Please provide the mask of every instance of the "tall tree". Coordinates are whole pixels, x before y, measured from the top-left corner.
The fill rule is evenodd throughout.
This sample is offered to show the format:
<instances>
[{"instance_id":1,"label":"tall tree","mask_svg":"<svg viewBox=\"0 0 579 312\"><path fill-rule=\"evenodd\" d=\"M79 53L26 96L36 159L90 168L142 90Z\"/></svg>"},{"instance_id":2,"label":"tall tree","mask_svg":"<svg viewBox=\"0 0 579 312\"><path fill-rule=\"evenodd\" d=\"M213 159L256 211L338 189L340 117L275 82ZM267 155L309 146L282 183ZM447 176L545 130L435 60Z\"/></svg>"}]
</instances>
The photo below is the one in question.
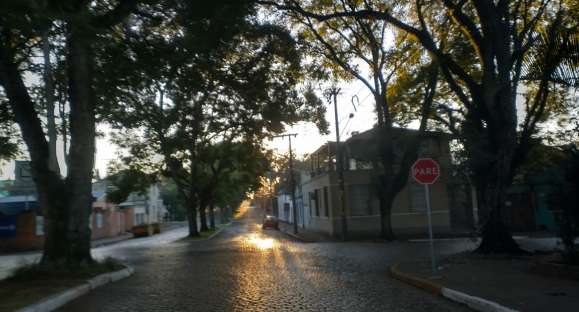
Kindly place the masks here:
<instances>
[{"instance_id":1,"label":"tall tree","mask_svg":"<svg viewBox=\"0 0 579 312\"><path fill-rule=\"evenodd\" d=\"M8 104L20 129L30 156L32 173L38 192L38 199L46 217L46 237L41 264L59 266L77 266L81 264L91 263L89 217L92 202L91 183L94 162L95 142L95 102L92 70L94 66L93 48L100 33L119 23L136 8L138 1L119 1L94 4L89 1L31 1L3 1L0 6L0 83L8 99ZM24 77L26 73L23 65L31 62L31 53L39 39L56 23L63 25L66 33L66 44L68 72L68 99L70 103L70 160L67 177L63 178L51 169L49 147L36 104L33 100Z\"/></svg>"},{"instance_id":2,"label":"tall tree","mask_svg":"<svg viewBox=\"0 0 579 312\"><path fill-rule=\"evenodd\" d=\"M261 146L251 142L243 141L237 142L223 141L216 144L208 145L200 151L200 175L198 179L200 185L199 189L200 209L209 208L209 227L214 229L215 225L214 207L218 203L227 201L227 193L231 192L234 197L246 194L254 188L260 176L263 176L268 169L268 163L267 152L263 150ZM225 213L222 209L221 214Z\"/></svg>"},{"instance_id":3,"label":"tall tree","mask_svg":"<svg viewBox=\"0 0 579 312\"><path fill-rule=\"evenodd\" d=\"M230 137L258 142L271 132L282 131L284 122L292 122L303 119L316 119L323 115L321 108L310 105L306 100L311 97L301 95L297 85L303 77L300 69L299 56L287 31L270 25L261 25L248 16L253 10L251 4L241 1L212 4L212 10L203 11L194 24L187 14L197 5L188 4L173 11L147 12L142 23L131 28L134 33L111 43L110 49L117 52L108 52L103 55L115 55L106 63L110 66L105 72L115 72L102 77L102 84L120 86L103 94L103 99L120 100L127 104L128 109L105 111L119 128L134 130L134 135L117 141L129 149L133 159L142 159L146 156L161 155L163 160L159 165L175 182L181 196L187 204L190 237L198 235L197 216L200 190L198 180L200 165L199 152L206 146ZM169 15L168 19L155 19L156 14ZM202 215L202 230L206 228L205 219Z\"/></svg>"},{"instance_id":4,"label":"tall tree","mask_svg":"<svg viewBox=\"0 0 579 312\"><path fill-rule=\"evenodd\" d=\"M282 9L291 10L319 21L324 21L348 17L382 20L412 36L439 64L447 85L452 90L455 101L464 109L464 117L461 121L461 132L478 193L479 209L486 212L479 252L516 252L520 251L503 219L506 190L511 183L514 171L527 151L527 143L543 113L552 85L557 79L558 69L566 66L564 61L569 56L558 52L554 45L546 45L545 54L551 58L541 60L540 73L533 82L539 87L534 91L524 88L523 92L533 92L533 96L528 97L526 121L519 125L517 113L517 96L524 78L524 65L534 55L531 50L539 44L537 38L540 33L563 33L577 29L577 20L567 18L569 1L526 0L510 1L503 0L495 1L484 0L466 1L443 0L427 2L422 0L393 3L378 1L341 1L353 7L347 11L338 6L331 12L319 12L312 7L291 0L287 1L262 1Z\"/></svg>"},{"instance_id":5,"label":"tall tree","mask_svg":"<svg viewBox=\"0 0 579 312\"><path fill-rule=\"evenodd\" d=\"M320 60L336 79L355 80L361 83L371 94L374 100L378 123L377 140L378 159L370 159L378 165L380 174L376 178L380 205L381 233L384 238L394 239L391 222L391 214L394 199L406 185L411 164L415 161L420 139L426 130L435 94L438 72L436 65L426 56L416 49L416 44L406 39L407 35L389 27L387 22L380 20L371 20L353 16L320 21L294 10L289 13L290 21L297 25L304 45L308 47L310 55ZM397 145L403 148L403 157L397 159L395 153L395 126L402 127L408 124L402 120L408 119L409 113L420 122L418 131L407 136L410 144ZM345 12L353 12L357 9L354 4L345 2L337 3L318 1L300 1L298 5L311 4L311 8L319 12L332 12L338 7ZM399 94L408 93L411 88L416 96L411 101L407 101ZM404 79L413 74L413 79ZM404 83L405 89L399 88Z\"/></svg>"}]
</instances>

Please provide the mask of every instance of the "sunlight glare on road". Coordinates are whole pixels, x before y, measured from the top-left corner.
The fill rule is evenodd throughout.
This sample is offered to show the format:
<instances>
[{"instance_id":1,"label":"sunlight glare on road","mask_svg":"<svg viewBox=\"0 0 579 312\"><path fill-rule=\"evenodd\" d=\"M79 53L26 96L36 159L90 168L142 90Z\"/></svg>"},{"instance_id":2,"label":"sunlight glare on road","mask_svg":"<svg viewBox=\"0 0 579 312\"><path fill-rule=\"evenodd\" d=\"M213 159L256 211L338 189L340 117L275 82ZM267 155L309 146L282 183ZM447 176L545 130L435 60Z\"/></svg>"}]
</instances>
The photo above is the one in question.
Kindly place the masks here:
<instances>
[{"instance_id":1,"label":"sunlight glare on road","mask_svg":"<svg viewBox=\"0 0 579 312\"><path fill-rule=\"evenodd\" d=\"M252 245L258 249L263 251L271 249L273 249L275 245L275 243L274 239L270 238L266 238L262 237L258 234L252 233L246 237L246 241L247 243Z\"/></svg>"},{"instance_id":2,"label":"sunlight glare on road","mask_svg":"<svg viewBox=\"0 0 579 312\"><path fill-rule=\"evenodd\" d=\"M250 209L250 202L246 200L242 202L234 216L234 219L239 219L244 215L247 213L248 209Z\"/></svg>"}]
</instances>

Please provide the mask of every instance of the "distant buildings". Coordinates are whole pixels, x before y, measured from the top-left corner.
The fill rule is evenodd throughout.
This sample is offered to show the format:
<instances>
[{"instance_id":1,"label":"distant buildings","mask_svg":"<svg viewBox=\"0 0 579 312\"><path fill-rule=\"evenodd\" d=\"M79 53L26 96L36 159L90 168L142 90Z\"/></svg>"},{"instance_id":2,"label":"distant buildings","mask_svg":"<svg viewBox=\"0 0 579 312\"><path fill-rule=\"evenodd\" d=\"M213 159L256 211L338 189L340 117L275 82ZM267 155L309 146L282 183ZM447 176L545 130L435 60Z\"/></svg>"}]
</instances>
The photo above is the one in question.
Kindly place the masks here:
<instances>
[{"instance_id":1,"label":"distant buildings","mask_svg":"<svg viewBox=\"0 0 579 312\"><path fill-rule=\"evenodd\" d=\"M15 181L0 181L0 200L0 250L26 250L41 249L44 242L44 216L36 198L36 190L29 169L29 163L25 161L17 161L15 169ZM106 198L107 180L101 180L93 183L93 197L92 212L89 225L92 231L92 239L110 238L131 233L138 226L144 227L151 230L143 234L149 235L160 230L160 224L167 212L161 199L158 185L151 185L145 194L131 194L126 201L118 205L108 202Z\"/></svg>"},{"instance_id":2,"label":"distant buildings","mask_svg":"<svg viewBox=\"0 0 579 312\"><path fill-rule=\"evenodd\" d=\"M343 144L344 156L345 205L348 236L353 237L379 236L380 232L380 213L378 193L380 191L376 185L378 174L378 146L375 128L365 132L354 135ZM309 230L337 237L341 234L342 223L336 167L337 143L327 142L307 157L308 169L303 168L297 176L301 182L296 187L296 205L298 213L298 225ZM454 183L450 167L449 135L441 133L427 132L420 143L419 153L420 157L429 157L439 161L442 176L431 188L431 196L433 223L436 233L448 233L466 228L472 228L473 212L471 205L458 205L449 198L449 185ZM410 179L406 186L394 200L392 215L392 227L397 234L424 234L427 230L425 195L423 186ZM281 191L277 197L278 217L292 223L291 192ZM413 130L394 129L396 162L400 160L403 147L409 136L415 134ZM463 197L469 197L470 189L466 188ZM451 209L461 209L460 213L452 213Z\"/></svg>"},{"instance_id":3,"label":"distant buildings","mask_svg":"<svg viewBox=\"0 0 579 312\"><path fill-rule=\"evenodd\" d=\"M504 222L515 232L547 231L554 233L559 231L559 220L564 202L561 187L564 174L560 171L561 164L569 159L569 149L548 147L542 147L540 158L546 160L546 165L538 161L525 167L508 190L502 217ZM431 188L432 219L435 235L473 233L485 222L488 211L478 210L476 189L464 172L452 165L449 145L451 137L444 133L426 132L420 142L418 156L433 158L440 164L441 176ZM378 236L380 232L380 211L377 181L381 173L376 128L356 134L342 143L343 153L346 219L349 238ZM337 142L326 142L308 156L305 164L301 162L294 163L296 183L295 197L298 226L304 229L340 238L342 227L342 220L337 173ZM423 186L418 184L409 177L407 184L394 200L392 212L392 226L395 234L405 236L425 235L427 230L426 200ZM263 198L255 201L263 207L270 207L267 212L278 216L281 221L293 223L293 213L290 187L285 177L271 198ZM398 166L408 137L417 133L413 130L403 129L393 129L395 162L394 167Z\"/></svg>"}]
</instances>

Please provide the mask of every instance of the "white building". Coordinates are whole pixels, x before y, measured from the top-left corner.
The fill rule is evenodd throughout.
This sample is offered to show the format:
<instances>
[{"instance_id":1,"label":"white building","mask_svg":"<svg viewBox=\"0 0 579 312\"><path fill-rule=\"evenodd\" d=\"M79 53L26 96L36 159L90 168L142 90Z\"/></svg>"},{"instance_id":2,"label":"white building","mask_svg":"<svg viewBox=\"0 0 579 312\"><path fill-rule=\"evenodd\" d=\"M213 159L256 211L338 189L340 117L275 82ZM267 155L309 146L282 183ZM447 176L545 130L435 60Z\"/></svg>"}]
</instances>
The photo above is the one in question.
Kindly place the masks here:
<instances>
[{"instance_id":1,"label":"white building","mask_svg":"<svg viewBox=\"0 0 579 312\"><path fill-rule=\"evenodd\" d=\"M134 216L134 225L151 224L159 223L163 222L165 216L168 212L160 196L160 188L158 184L152 184L144 194L135 193L131 193L125 202L118 205L122 208L133 208Z\"/></svg>"}]
</instances>

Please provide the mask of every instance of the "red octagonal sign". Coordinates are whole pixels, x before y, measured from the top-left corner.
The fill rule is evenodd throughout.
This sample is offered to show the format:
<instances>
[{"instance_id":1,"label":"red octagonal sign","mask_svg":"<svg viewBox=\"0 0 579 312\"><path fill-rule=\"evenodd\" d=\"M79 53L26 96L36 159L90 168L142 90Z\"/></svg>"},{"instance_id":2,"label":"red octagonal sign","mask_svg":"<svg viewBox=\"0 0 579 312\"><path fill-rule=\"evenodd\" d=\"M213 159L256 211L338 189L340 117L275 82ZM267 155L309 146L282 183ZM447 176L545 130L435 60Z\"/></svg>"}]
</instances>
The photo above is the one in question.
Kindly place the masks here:
<instances>
[{"instance_id":1,"label":"red octagonal sign","mask_svg":"<svg viewBox=\"0 0 579 312\"><path fill-rule=\"evenodd\" d=\"M437 162L430 158L419 158L414 164L411 169L412 176L418 183L423 184L433 184L437 180L440 175L440 168Z\"/></svg>"}]
</instances>

